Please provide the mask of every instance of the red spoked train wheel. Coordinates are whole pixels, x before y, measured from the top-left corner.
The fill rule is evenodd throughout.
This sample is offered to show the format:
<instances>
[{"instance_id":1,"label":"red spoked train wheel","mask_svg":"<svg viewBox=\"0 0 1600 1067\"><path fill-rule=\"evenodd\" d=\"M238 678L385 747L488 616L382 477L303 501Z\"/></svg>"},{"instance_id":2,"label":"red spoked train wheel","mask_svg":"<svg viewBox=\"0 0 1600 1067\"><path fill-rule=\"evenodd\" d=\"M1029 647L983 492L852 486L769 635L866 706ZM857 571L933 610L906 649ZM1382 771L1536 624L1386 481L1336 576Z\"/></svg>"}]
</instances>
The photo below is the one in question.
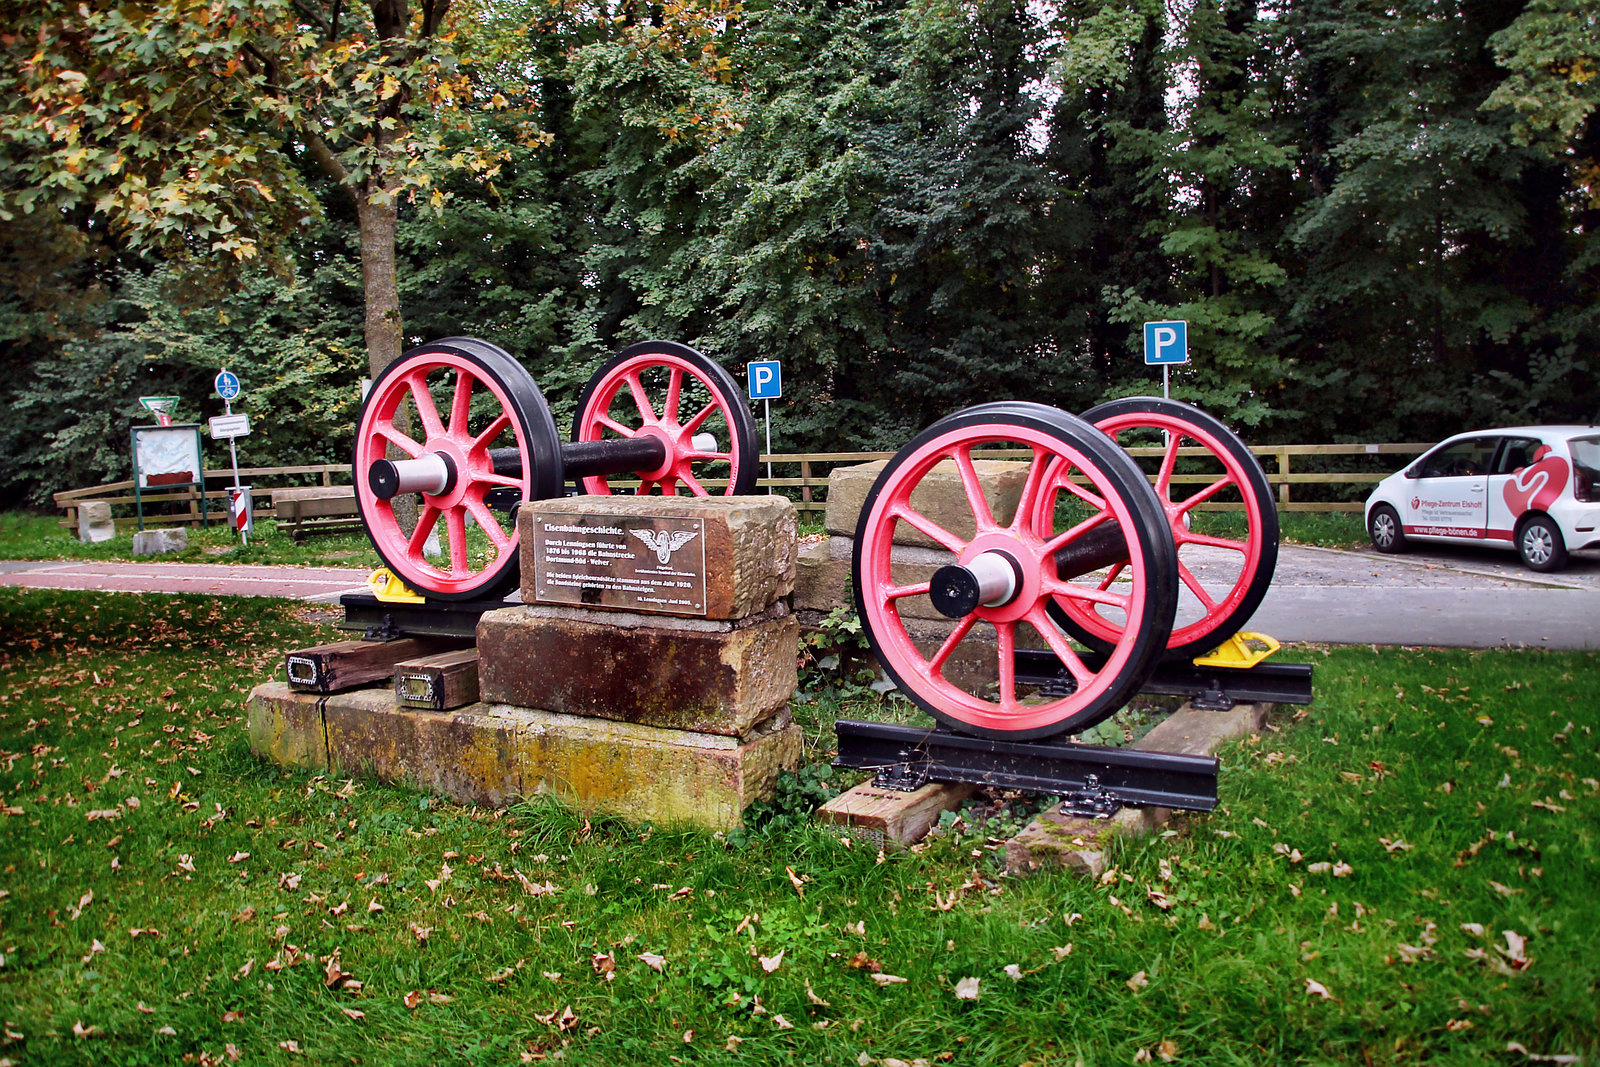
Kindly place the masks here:
<instances>
[{"instance_id":1,"label":"red spoked train wheel","mask_svg":"<svg viewBox=\"0 0 1600 1067\"><path fill-rule=\"evenodd\" d=\"M1115 712L1135 693L1166 646L1176 589L1175 554L1160 506L1135 463L1102 434L1078 418L1047 406L1019 402L984 405L950 415L921 433L886 465L866 499L855 535L854 578L857 607L873 651L902 692L937 719L959 731L995 738L1020 740L1082 730ZM917 620L953 616L935 597L939 590L926 576L930 558L951 559L958 566L1009 570L1004 589L957 618L947 633L929 637ZM1108 655L1086 658L1049 615L1051 604L1081 600L1114 606L1128 621ZM1117 590L1057 577L1056 554L1109 531L1127 557L1126 580ZM1031 453L1019 504L1011 516L993 514L974 465L990 453L1011 450ZM1038 640L1059 658L1072 679L1067 694L1033 691L1016 681L1015 651ZM918 510L912 499L940 465L958 474L964 502L944 512L944 525ZM1060 485L1069 486L1090 512L1070 528L1057 532L1040 523L1039 497ZM975 655L997 657L998 685L966 681L952 666ZM896 547L902 528L918 532L944 550L931 558L928 549Z\"/></svg>"},{"instance_id":2,"label":"red spoked train wheel","mask_svg":"<svg viewBox=\"0 0 1600 1067\"><path fill-rule=\"evenodd\" d=\"M724 368L690 347L670 342L652 341L631 345L601 367L584 388L572 434L574 442L596 442L653 437L664 445L664 459L658 466L621 476L639 478L638 494L747 495L755 490L759 459L755 429L742 389ZM616 475L591 475L580 479L583 492L610 495Z\"/></svg>"},{"instance_id":3,"label":"red spoked train wheel","mask_svg":"<svg viewBox=\"0 0 1600 1067\"><path fill-rule=\"evenodd\" d=\"M1168 651L1171 658L1187 659L1206 654L1242 628L1260 604L1273 578L1280 531L1267 477L1245 444L1218 419L1188 404L1156 397L1133 397L1106 402L1082 415L1124 448L1160 447L1159 455L1141 459L1167 518L1177 550L1181 591ZM1056 618L1072 635L1092 647L1105 649L1119 638L1121 619L1086 601L1062 600ZM1243 517L1243 536L1210 534L1194 529L1198 504L1229 505ZM1102 584L1109 588L1120 576L1120 568L1114 564L1102 576ZM1049 512L1056 500L1041 498L1040 506Z\"/></svg>"},{"instance_id":4,"label":"red spoked train wheel","mask_svg":"<svg viewBox=\"0 0 1600 1067\"><path fill-rule=\"evenodd\" d=\"M421 594L443 600L489 599L506 594L519 583L519 560L514 512L516 503L561 495L560 437L545 401L527 371L504 350L481 340L456 336L408 350L377 377L363 403L358 421L353 468L358 511L385 566ZM418 502L416 526L405 529L394 502L409 495ZM426 550L431 534L438 534L439 555L432 559Z\"/></svg>"}]
</instances>

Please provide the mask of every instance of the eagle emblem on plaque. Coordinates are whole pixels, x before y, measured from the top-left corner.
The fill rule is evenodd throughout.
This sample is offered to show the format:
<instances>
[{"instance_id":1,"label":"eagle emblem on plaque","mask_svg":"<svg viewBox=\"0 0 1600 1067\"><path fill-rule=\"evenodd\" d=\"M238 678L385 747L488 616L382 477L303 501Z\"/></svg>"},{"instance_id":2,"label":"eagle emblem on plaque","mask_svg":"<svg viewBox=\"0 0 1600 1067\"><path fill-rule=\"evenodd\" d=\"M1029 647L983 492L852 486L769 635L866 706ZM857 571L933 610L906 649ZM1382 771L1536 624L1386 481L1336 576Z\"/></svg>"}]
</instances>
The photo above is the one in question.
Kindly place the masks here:
<instances>
[{"instance_id":1,"label":"eagle emblem on plaque","mask_svg":"<svg viewBox=\"0 0 1600 1067\"><path fill-rule=\"evenodd\" d=\"M698 536L698 531L658 531L646 529L632 529L631 533L638 538L650 549L655 552L659 563L664 566L669 565L673 554Z\"/></svg>"}]
</instances>

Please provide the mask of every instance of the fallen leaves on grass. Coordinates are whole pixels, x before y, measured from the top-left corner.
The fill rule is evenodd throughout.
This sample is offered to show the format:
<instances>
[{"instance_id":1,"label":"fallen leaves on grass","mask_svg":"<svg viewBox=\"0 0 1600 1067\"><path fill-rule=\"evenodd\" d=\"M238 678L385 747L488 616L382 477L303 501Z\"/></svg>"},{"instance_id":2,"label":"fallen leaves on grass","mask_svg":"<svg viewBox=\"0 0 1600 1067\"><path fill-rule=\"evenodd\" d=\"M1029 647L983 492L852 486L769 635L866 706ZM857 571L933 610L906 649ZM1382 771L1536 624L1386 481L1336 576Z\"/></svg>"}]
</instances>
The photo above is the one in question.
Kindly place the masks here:
<instances>
[{"instance_id":1,"label":"fallen leaves on grass","mask_svg":"<svg viewBox=\"0 0 1600 1067\"><path fill-rule=\"evenodd\" d=\"M886 973L872 973L871 978L881 987L886 987L895 984L902 984L908 981L906 978Z\"/></svg>"},{"instance_id":2,"label":"fallen leaves on grass","mask_svg":"<svg viewBox=\"0 0 1600 1067\"><path fill-rule=\"evenodd\" d=\"M665 957L651 952L645 952L638 954L636 958L658 972L662 972L665 961Z\"/></svg>"},{"instance_id":3,"label":"fallen leaves on grass","mask_svg":"<svg viewBox=\"0 0 1600 1067\"><path fill-rule=\"evenodd\" d=\"M1149 983L1146 971L1141 970L1135 974L1125 983L1130 990L1136 992L1147 987Z\"/></svg>"},{"instance_id":4,"label":"fallen leaves on grass","mask_svg":"<svg viewBox=\"0 0 1600 1067\"><path fill-rule=\"evenodd\" d=\"M1321 997L1325 1001L1336 999L1324 985L1308 977L1305 981L1305 991L1308 995Z\"/></svg>"},{"instance_id":5,"label":"fallen leaves on grass","mask_svg":"<svg viewBox=\"0 0 1600 1067\"><path fill-rule=\"evenodd\" d=\"M558 892L558 888L548 882L540 883L532 881L519 870L514 868L512 872L527 895L538 897Z\"/></svg>"},{"instance_id":6,"label":"fallen leaves on grass","mask_svg":"<svg viewBox=\"0 0 1600 1067\"><path fill-rule=\"evenodd\" d=\"M782 962L784 955L784 950L780 950L776 955L769 957L758 957L759 962L763 971L768 974L772 974L778 969Z\"/></svg>"},{"instance_id":7,"label":"fallen leaves on grass","mask_svg":"<svg viewBox=\"0 0 1600 1067\"><path fill-rule=\"evenodd\" d=\"M954 988L954 997L959 1000L977 1000L980 994L981 979L969 975L957 981Z\"/></svg>"},{"instance_id":8,"label":"fallen leaves on grass","mask_svg":"<svg viewBox=\"0 0 1600 1067\"><path fill-rule=\"evenodd\" d=\"M342 969L340 958L341 950L336 948L328 957L323 958L324 966L324 984L326 988L351 992L359 992L362 987L362 983L354 979L352 973Z\"/></svg>"}]
</instances>

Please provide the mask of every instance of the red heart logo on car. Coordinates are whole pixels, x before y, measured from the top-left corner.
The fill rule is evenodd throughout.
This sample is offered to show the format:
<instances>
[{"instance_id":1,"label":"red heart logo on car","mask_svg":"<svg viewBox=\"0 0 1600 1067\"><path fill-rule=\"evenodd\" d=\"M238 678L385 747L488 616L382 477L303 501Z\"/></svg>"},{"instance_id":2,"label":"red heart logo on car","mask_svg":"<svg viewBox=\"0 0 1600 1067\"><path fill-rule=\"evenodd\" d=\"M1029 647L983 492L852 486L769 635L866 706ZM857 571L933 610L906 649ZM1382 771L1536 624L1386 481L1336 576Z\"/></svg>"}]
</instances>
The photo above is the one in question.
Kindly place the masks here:
<instances>
[{"instance_id":1,"label":"red heart logo on car","mask_svg":"<svg viewBox=\"0 0 1600 1067\"><path fill-rule=\"evenodd\" d=\"M1552 505L1567 484L1569 471L1567 462L1561 457L1547 454L1537 462L1515 473L1504 487L1503 496L1513 518L1518 518L1530 509L1545 511Z\"/></svg>"}]
</instances>

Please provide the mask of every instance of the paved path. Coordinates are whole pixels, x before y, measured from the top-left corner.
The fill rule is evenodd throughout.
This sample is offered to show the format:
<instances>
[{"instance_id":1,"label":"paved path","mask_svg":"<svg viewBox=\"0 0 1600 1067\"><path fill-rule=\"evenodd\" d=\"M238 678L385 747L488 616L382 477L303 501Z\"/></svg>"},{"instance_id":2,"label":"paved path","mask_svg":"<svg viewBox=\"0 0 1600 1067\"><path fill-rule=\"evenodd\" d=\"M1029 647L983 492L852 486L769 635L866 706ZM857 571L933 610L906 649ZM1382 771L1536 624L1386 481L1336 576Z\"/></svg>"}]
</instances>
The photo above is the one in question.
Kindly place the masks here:
<instances>
[{"instance_id":1,"label":"paved path","mask_svg":"<svg viewBox=\"0 0 1600 1067\"><path fill-rule=\"evenodd\" d=\"M1434 547L1400 556L1286 545L1281 550L1274 583L1249 627L1288 642L1361 643L1466 647L1528 647L1600 649L1600 551L1574 553L1570 567L1550 576L1528 571L1511 552ZM0 586L287 597L335 604L342 593L366 591L366 571L346 568L70 561L0 562ZM1195 568L1205 580L1207 567L1197 561Z\"/></svg>"},{"instance_id":2,"label":"paved path","mask_svg":"<svg viewBox=\"0 0 1600 1067\"><path fill-rule=\"evenodd\" d=\"M0 562L0 586L133 592L188 593L249 596L269 596L336 603L340 594L367 591L367 571L342 568L168 563L132 563L85 561Z\"/></svg>"},{"instance_id":3,"label":"paved path","mask_svg":"<svg viewBox=\"0 0 1600 1067\"><path fill-rule=\"evenodd\" d=\"M1575 553L1569 568L1554 574L1540 574L1523 568L1515 555L1487 550L1434 548L1399 556L1384 556L1370 550L1352 552L1284 545L1272 588L1248 626L1284 641L1473 647L1534 647L1600 650L1600 552Z\"/></svg>"}]
</instances>

